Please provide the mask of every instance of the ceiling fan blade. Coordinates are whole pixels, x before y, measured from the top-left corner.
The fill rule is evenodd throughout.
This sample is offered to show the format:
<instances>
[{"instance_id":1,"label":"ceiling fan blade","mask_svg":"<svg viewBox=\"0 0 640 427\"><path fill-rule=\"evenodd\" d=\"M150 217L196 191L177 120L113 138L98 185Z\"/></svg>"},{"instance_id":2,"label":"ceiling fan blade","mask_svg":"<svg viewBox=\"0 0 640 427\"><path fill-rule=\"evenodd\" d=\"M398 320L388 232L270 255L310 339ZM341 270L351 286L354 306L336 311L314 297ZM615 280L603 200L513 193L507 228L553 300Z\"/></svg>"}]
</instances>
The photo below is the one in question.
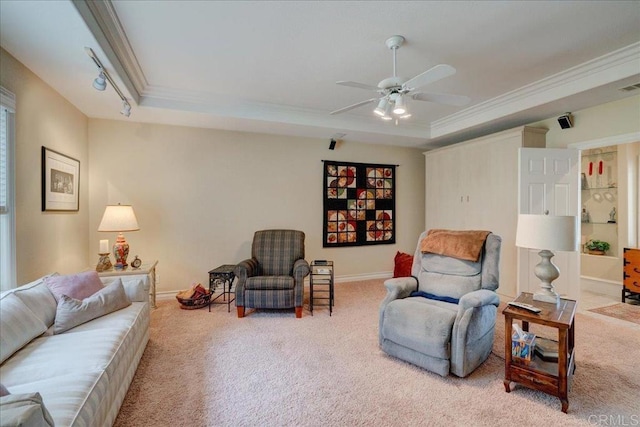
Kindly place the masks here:
<instances>
[{"instance_id":1,"label":"ceiling fan blade","mask_svg":"<svg viewBox=\"0 0 640 427\"><path fill-rule=\"evenodd\" d=\"M336 84L344 86L353 87L368 90L379 91L380 89L376 86L374 86L367 84L357 82L349 81L337 81Z\"/></svg>"},{"instance_id":2,"label":"ceiling fan blade","mask_svg":"<svg viewBox=\"0 0 640 427\"><path fill-rule=\"evenodd\" d=\"M413 100L425 101L448 105L455 106L463 106L468 104L471 100L469 97L461 95L446 94L428 93L416 93L411 96Z\"/></svg>"},{"instance_id":3,"label":"ceiling fan blade","mask_svg":"<svg viewBox=\"0 0 640 427\"><path fill-rule=\"evenodd\" d=\"M329 114L332 115L339 114L359 107L373 102L378 101L379 98L372 98L367 100L356 103L340 109L338 110L333 111Z\"/></svg>"},{"instance_id":4,"label":"ceiling fan blade","mask_svg":"<svg viewBox=\"0 0 640 427\"><path fill-rule=\"evenodd\" d=\"M449 65L443 64L439 64L424 72L410 79L403 84L403 88L408 89L415 89L426 85L434 82L441 79L452 75L456 73L456 69Z\"/></svg>"}]
</instances>

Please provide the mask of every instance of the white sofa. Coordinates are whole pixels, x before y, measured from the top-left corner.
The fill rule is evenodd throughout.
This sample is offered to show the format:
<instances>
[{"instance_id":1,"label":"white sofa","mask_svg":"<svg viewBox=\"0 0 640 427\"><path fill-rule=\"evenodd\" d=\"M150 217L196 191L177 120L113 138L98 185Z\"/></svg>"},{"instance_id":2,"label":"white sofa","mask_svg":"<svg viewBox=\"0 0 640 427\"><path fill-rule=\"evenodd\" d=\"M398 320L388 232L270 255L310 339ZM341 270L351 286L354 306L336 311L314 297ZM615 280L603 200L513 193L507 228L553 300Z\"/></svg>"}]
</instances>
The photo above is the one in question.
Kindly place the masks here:
<instances>
[{"instance_id":1,"label":"white sofa","mask_svg":"<svg viewBox=\"0 0 640 427\"><path fill-rule=\"evenodd\" d=\"M19 348L0 365L0 383L12 394L1 398L0 417L3 425L10 424L4 419L9 413L5 401L13 396L37 392L41 395L43 404L57 426L111 426L115 420L138 365L149 338L149 283L132 276L121 276L123 286L131 305L83 324L57 335L52 334L58 304L42 279L0 294L0 302L4 313L0 317L2 323L3 343ZM12 339L12 332L17 331L23 338ZM34 313L41 321L29 322ZM39 333L43 322L47 329L45 333ZM110 277L102 280L114 281L119 277ZM26 314L27 321L22 321L21 314ZM35 334L34 339L28 337Z\"/></svg>"}]
</instances>

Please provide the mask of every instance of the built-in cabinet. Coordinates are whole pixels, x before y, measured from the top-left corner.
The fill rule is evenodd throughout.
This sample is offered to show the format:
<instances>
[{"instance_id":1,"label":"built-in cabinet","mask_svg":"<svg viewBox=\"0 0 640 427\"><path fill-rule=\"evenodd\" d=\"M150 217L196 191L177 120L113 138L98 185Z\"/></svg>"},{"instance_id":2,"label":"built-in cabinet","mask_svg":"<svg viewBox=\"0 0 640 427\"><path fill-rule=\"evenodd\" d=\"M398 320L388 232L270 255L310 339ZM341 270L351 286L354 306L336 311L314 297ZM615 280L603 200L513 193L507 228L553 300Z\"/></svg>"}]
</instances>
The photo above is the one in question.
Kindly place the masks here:
<instances>
[{"instance_id":1,"label":"built-in cabinet","mask_svg":"<svg viewBox=\"0 0 640 427\"><path fill-rule=\"evenodd\" d=\"M547 130L525 126L430 151L424 153L426 170L425 229L437 228L489 230L502 237L500 281L499 293L511 297L516 297L517 281L517 255L515 240L518 212L518 178L519 174L518 149L522 147L545 148L545 137Z\"/></svg>"},{"instance_id":2,"label":"built-in cabinet","mask_svg":"<svg viewBox=\"0 0 640 427\"><path fill-rule=\"evenodd\" d=\"M583 244L591 240L597 240L604 241L610 244L610 248L605 255L618 256L618 230L617 226L619 214L618 202L619 198L618 187L618 175L617 146L582 151L581 164L581 201L582 205L581 222L581 235ZM583 247L583 252L590 253L587 249Z\"/></svg>"}]
</instances>

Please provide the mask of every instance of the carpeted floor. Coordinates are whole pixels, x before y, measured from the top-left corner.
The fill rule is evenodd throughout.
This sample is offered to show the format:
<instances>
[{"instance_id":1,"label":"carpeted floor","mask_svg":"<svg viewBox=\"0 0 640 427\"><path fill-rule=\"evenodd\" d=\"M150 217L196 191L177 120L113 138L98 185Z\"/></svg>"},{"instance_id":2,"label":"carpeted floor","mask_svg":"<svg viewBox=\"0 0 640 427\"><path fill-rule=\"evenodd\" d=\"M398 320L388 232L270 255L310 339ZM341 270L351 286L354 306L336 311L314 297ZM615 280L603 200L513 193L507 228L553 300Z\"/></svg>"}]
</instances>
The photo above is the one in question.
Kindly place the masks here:
<instances>
[{"instance_id":1,"label":"carpeted floor","mask_svg":"<svg viewBox=\"0 0 640 427\"><path fill-rule=\"evenodd\" d=\"M635 304L623 303L619 303L611 305L597 308L589 310L589 311L611 317L635 323L640 325L640 305Z\"/></svg>"},{"instance_id":2,"label":"carpeted floor","mask_svg":"<svg viewBox=\"0 0 640 427\"><path fill-rule=\"evenodd\" d=\"M640 371L638 367L640 330L600 320L593 316L576 314L577 370L569 397L569 414L562 413L557 398L516 385L511 393L504 392L504 328L502 315L498 318L494 351L486 362L467 378L441 377L385 355L378 347L378 307L385 294L381 280L336 284L336 305L331 318L326 308L315 310L313 317L306 309L302 319L296 319L292 311L254 312L240 320L222 304L208 309L181 311L175 301L162 301L152 315L150 341L115 424L121 426L392 426L418 425L441 426L512 426L516 425L569 426L602 425L603 419L630 423L639 419Z\"/></svg>"}]
</instances>

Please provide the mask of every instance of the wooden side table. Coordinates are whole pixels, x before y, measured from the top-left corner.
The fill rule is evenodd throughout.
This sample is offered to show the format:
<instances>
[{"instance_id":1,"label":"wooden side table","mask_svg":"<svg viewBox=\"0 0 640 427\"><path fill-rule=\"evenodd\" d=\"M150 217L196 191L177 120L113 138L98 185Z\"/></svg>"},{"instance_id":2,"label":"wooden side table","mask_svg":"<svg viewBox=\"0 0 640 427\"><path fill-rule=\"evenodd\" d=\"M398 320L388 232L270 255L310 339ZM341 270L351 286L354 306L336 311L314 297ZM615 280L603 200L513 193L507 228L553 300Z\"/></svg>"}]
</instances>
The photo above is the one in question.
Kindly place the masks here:
<instances>
[{"instance_id":1,"label":"wooden side table","mask_svg":"<svg viewBox=\"0 0 640 427\"><path fill-rule=\"evenodd\" d=\"M515 300L533 305L543 310L537 314L508 305L503 311L505 318L505 373L504 386L507 393L511 391L510 386L512 382L517 382L529 388L542 391L559 398L562 404L562 411L566 413L569 405L568 398L568 383L575 370L575 337L574 320L577 302L573 300L561 299L558 305L533 300L531 293L523 293ZM529 331L529 323L538 324L558 329L558 362L545 361L535 355L529 363L512 358L512 325L514 319L521 321L523 330Z\"/></svg>"},{"instance_id":2,"label":"wooden side table","mask_svg":"<svg viewBox=\"0 0 640 427\"><path fill-rule=\"evenodd\" d=\"M139 278L149 283L150 305L152 308L156 308L156 266L159 261L152 261L148 263L144 263L137 269L130 266L124 269L113 269L97 273L99 277L122 276L142 276Z\"/></svg>"}]
</instances>

